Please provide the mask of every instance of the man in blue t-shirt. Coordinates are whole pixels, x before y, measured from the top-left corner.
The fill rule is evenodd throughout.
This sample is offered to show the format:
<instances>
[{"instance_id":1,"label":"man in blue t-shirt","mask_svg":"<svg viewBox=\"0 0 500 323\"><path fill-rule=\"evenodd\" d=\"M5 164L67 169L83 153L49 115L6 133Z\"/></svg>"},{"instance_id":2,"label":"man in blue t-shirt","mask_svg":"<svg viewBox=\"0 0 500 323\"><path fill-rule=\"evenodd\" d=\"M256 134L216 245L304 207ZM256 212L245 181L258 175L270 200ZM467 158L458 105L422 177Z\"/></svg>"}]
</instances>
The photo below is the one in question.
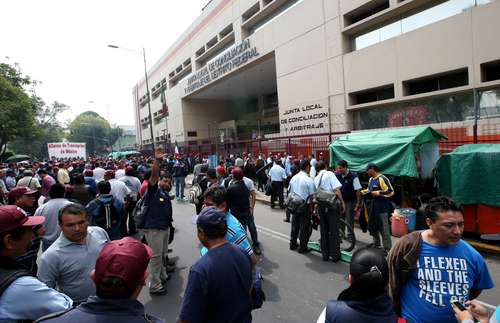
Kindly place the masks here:
<instances>
[{"instance_id":1,"label":"man in blue t-shirt","mask_svg":"<svg viewBox=\"0 0 500 323\"><path fill-rule=\"evenodd\" d=\"M247 237L245 230L241 224L227 209L226 191L223 187L215 186L209 188L204 195L203 206L205 207L214 206L226 214L226 221L227 227L226 240L229 242L239 246L250 256L253 267L257 263L257 259ZM209 251L205 246L200 251L201 255L204 255Z\"/></svg>"},{"instance_id":2,"label":"man in blue t-shirt","mask_svg":"<svg viewBox=\"0 0 500 323\"><path fill-rule=\"evenodd\" d=\"M405 236L395 245L388 256L390 272L390 292L397 309L403 317L412 322L457 322L450 302L455 299L463 304L467 301L478 297L482 290L493 288L493 283L483 257L465 241L461 240L464 228L464 221L461 207L452 200L445 197L438 197L431 200L426 209L427 223L430 229L420 232L415 232Z\"/></svg>"},{"instance_id":3,"label":"man in blue t-shirt","mask_svg":"<svg viewBox=\"0 0 500 323\"><path fill-rule=\"evenodd\" d=\"M181 310L179 317L180 323L218 323L222 322L229 323L248 323L252 321L251 313L252 307L252 301L250 293L252 285L252 266L250 258L240 247L230 243L226 239L226 214L213 206L203 208L197 219L197 234L201 243L208 248L208 252L191 267Z\"/></svg>"},{"instance_id":4,"label":"man in blue t-shirt","mask_svg":"<svg viewBox=\"0 0 500 323\"><path fill-rule=\"evenodd\" d=\"M144 197L144 205L147 209L144 219L143 227L141 228L144 233L146 240L153 251L153 255L149 265L150 287L149 291L151 295L165 295L167 292L165 284L170 279L167 271L168 245L170 229L173 220L172 213L172 206L169 194L171 187L170 178L165 175L160 175L160 163L163 159L163 148L157 148L155 152L155 159L152 167L151 176L148 182L148 187Z\"/></svg>"}]
</instances>

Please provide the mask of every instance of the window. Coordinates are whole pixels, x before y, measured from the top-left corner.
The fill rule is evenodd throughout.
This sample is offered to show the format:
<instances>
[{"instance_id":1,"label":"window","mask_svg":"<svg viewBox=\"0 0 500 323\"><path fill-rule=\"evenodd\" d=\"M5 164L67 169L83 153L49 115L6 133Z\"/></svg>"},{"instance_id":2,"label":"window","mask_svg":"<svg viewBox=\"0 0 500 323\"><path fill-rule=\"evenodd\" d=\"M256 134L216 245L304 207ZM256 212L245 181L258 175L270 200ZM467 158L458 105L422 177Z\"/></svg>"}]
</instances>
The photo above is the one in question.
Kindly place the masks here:
<instances>
[{"instance_id":1,"label":"window","mask_svg":"<svg viewBox=\"0 0 500 323\"><path fill-rule=\"evenodd\" d=\"M289 0L284 2L285 3L276 8L269 14L261 19L248 29L248 36L258 31L266 26L273 21L281 16L286 12L297 5L304 0ZM271 4L270 0L266 5L266 6Z\"/></svg>"},{"instance_id":2,"label":"window","mask_svg":"<svg viewBox=\"0 0 500 323\"><path fill-rule=\"evenodd\" d=\"M500 87L495 89L487 90L478 92L479 110L479 119L500 118Z\"/></svg>"},{"instance_id":3,"label":"window","mask_svg":"<svg viewBox=\"0 0 500 323\"><path fill-rule=\"evenodd\" d=\"M354 129L359 130L420 125L426 124L474 120L475 109L474 108L474 98L472 90L467 92L409 101L396 103L383 106L364 109L354 112ZM478 119L500 118L500 88L478 92L479 113Z\"/></svg>"},{"instance_id":4,"label":"window","mask_svg":"<svg viewBox=\"0 0 500 323\"><path fill-rule=\"evenodd\" d=\"M197 137L197 131L188 131L187 134L188 137Z\"/></svg>"},{"instance_id":5,"label":"window","mask_svg":"<svg viewBox=\"0 0 500 323\"><path fill-rule=\"evenodd\" d=\"M389 8L389 1L387 0L379 1L381 0L376 0L368 3L350 12L344 16L345 26L347 26L355 23L375 14L388 8Z\"/></svg>"},{"instance_id":6,"label":"window","mask_svg":"<svg viewBox=\"0 0 500 323\"><path fill-rule=\"evenodd\" d=\"M214 37L210 40L207 42L206 47L207 49L213 47L218 41L218 39L216 35L215 37Z\"/></svg>"},{"instance_id":7,"label":"window","mask_svg":"<svg viewBox=\"0 0 500 323\"><path fill-rule=\"evenodd\" d=\"M500 80L500 60L498 61L497 61L481 64L481 72L482 82L487 82L496 80Z\"/></svg>"},{"instance_id":8,"label":"window","mask_svg":"<svg viewBox=\"0 0 500 323\"><path fill-rule=\"evenodd\" d=\"M447 89L468 85L468 72L467 68L462 69L444 74L435 75L415 80L412 80L403 82L404 94L407 95L412 95L436 91Z\"/></svg>"},{"instance_id":9,"label":"window","mask_svg":"<svg viewBox=\"0 0 500 323\"><path fill-rule=\"evenodd\" d=\"M429 98L404 102L400 102L388 105L364 109L354 112L354 126L355 130L359 130L409 126L413 126L434 123L461 121L467 120L474 116L474 103L472 91L463 93Z\"/></svg>"},{"instance_id":10,"label":"window","mask_svg":"<svg viewBox=\"0 0 500 323\"><path fill-rule=\"evenodd\" d=\"M355 105L385 100L394 98L394 86L392 85L362 91L349 94L350 100L351 105Z\"/></svg>"},{"instance_id":11,"label":"window","mask_svg":"<svg viewBox=\"0 0 500 323\"><path fill-rule=\"evenodd\" d=\"M196 56L197 57L201 56L205 51L205 46L203 46L203 47L199 49L195 52Z\"/></svg>"},{"instance_id":12,"label":"window","mask_svg":"<svg viewBox=\"0 0 500 323\"><path fill-rule=\"evenodd\" d=\"M233 32L233 25L231 24L229 25L220 32L219 35L221 39L228 35L232 32Z\"/></svg>"},{"instance_id":13,"label":"window","mask_svg":"<svg viewBox=\"0 0 500 323\"><path fill-rule=\"evenodd\" d=\"M358 50L400 35L423 27L461 13L470 8L491 2L491 0L449 0L428 8L425 8L418 12L414 12L401 16L397 20L385 24L376 29L359 35L352 38L352 50Z\"/></svg>"},{"instance_id":14,"label":"window","mask_svg":"<svg viewBox=\"0 0 500 323\"><path fill-rule=\"evenodd\" d=\"M258 12L259 12L260 8L259 2L257 2L244 13L243 13L242 17L242 21L244 22L253 16Z\"/></svg>"}]
</instances>

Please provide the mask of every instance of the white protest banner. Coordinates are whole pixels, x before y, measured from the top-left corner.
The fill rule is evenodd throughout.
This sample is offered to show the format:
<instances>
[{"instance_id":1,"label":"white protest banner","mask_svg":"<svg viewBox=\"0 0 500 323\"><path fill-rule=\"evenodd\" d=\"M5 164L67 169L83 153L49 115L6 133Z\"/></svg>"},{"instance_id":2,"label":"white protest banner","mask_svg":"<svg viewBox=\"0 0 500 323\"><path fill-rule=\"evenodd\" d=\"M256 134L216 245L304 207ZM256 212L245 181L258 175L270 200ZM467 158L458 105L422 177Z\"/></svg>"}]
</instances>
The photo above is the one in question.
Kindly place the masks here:
<instances>
[{"instance_id":1,"label":"white protest banner","mask_svg":"<svg viewBox=\"0 0 500 323\"><path fill-rule=\"evenodd\" d=\"M48 143L48 150L49 158L86 158L86 145L87 144L83 143L58 142L60 143Z\"/></svg>"}]
</instances>

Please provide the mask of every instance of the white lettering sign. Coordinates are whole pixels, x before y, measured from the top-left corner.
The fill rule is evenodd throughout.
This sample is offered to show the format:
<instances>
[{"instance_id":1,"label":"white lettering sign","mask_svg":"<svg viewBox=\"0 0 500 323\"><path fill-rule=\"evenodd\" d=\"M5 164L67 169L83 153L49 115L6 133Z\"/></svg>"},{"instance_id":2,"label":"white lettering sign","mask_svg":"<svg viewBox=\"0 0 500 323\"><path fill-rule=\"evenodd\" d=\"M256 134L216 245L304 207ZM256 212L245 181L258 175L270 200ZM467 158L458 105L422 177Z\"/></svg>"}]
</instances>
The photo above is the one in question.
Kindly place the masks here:
<instances>
[{"instance_id":1,"label":"white lettering sign","mask_svg":"<svg viewBox=\"0 0 500 323\"><path fill-rule=\"evenodd\" d=\"M329 132L329 114L327 104L327 102L319 102L317 103L306 104L294 107L290 107L282 110L280 109L280 128L281 133L285 133L293 135L296 134L300 134L306 131L310 131L315 130L319 132Z\"/></svg>"},{"instance_id":2,"label":"white lettering sign","mask_svg":"<svg viewBox=\"0 0 500 323\"><path fill-rule=\"evenodd\" d=\"M187 86L184 90L186 95L204 86L214 80L228 73L246 63L252 59L259 56L259 54L256 47L251 47L250 39L246 39L241 43L221 54L215 59L198 71L192 76L188 78L188 82Z\"/></svg>"},{"instance_id":3,"label":"white lettering sign","mask_svg":"<svg viewBox=\"0 0 500 323\"><path fill-rule=\"evenodd\" d=\"M49 158L86 158L86 143L79 143L61 142L59 143L47 143L48 149Z\"/></svg>"}]
</instances>

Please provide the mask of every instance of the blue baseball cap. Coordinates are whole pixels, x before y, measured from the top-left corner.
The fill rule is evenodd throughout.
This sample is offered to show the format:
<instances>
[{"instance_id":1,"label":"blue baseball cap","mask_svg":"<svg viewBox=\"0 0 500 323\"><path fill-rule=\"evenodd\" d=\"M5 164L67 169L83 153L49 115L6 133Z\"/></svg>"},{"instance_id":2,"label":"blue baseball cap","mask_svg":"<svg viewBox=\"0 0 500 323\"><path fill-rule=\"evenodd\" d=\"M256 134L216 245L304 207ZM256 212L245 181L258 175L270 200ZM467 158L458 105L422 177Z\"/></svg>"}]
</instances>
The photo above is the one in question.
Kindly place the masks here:
<instances>
[{"instance_id":1,"label":"blue baseball cap","mask_svg":"<svg viewBox=\"0 0 500 323\"><path fill-rule=\"evenodd\" d=\"M221 222L226 221L226 214L215 206L210 206L202 209L197 219L196 224L200 227L204 229L209 229L216 228Z\"/></svg>"}]
</instances>

